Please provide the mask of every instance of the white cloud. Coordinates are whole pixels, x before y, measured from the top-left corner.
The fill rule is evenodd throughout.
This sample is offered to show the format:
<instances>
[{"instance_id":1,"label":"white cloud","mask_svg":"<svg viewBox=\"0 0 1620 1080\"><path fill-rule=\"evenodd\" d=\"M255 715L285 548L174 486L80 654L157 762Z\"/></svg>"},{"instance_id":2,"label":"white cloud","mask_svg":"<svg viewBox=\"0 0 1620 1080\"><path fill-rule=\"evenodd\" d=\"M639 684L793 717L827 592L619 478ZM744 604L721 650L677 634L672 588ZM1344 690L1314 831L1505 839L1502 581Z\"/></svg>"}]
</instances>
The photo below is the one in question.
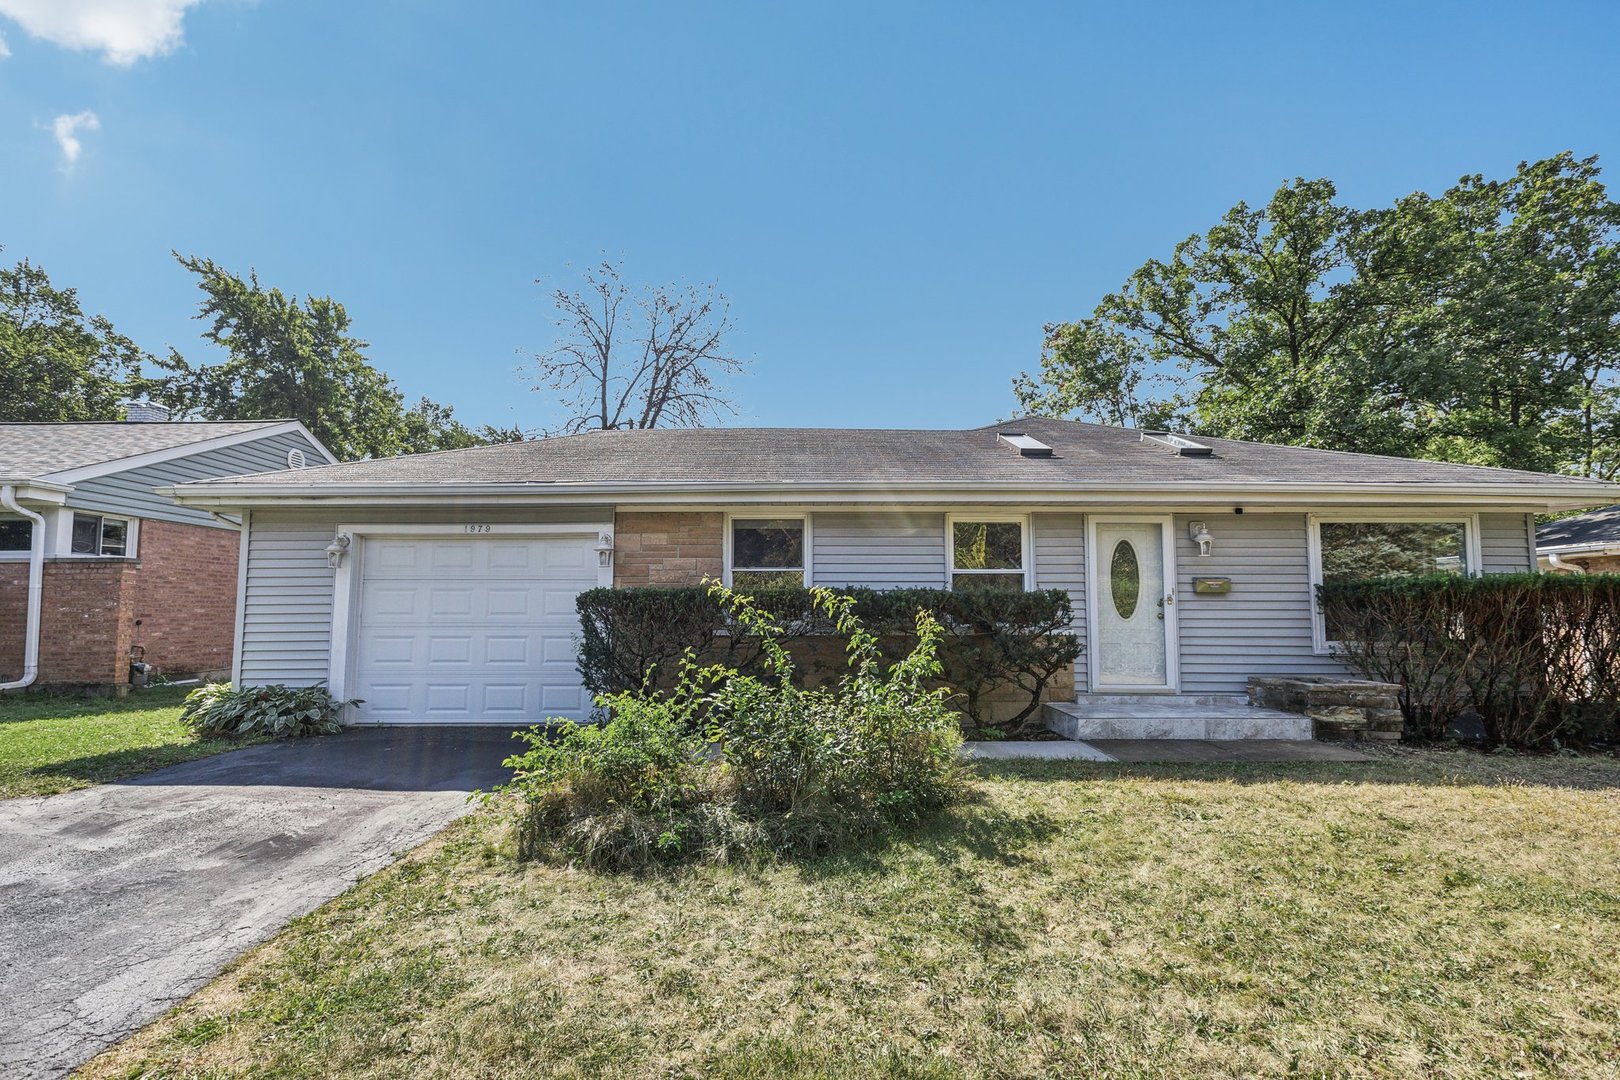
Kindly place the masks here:
<instances>
[{"instance_id":1,"label":"white cloud","mask_svg":"<svg viewBox=\"0 0 1620 1080\"><path fill-rule=\"evenodd\" d=\"M58 116L53 120L51 129L63 155L65 169L71 170L79 158L83 148L78 133L98 131L100 127L99 119L93 111L87 109L76 114Z\"/></svg>"},{"instance_id":2,"label":"white cloud","mask_svg":"<svg viewBox=\"0 0 1620 1080\"><path fill-rule=\"evenodd\" d=\"M182 41L184 12L202 0L0 0L0 13L16 21L30 35L69 49L101 52L108 62L126 67L143 58L167 53Z\"/></svg>"},{"instance_id":3,"label":"white cloud","mask_svg":"<svg viewBox=\"0 0 1620 1080\"><path fill-rule=\"evenodd\" d=\"M0 35L0 61L10 57L10 50L3 35Z\"/></svg>"}]
</instances>

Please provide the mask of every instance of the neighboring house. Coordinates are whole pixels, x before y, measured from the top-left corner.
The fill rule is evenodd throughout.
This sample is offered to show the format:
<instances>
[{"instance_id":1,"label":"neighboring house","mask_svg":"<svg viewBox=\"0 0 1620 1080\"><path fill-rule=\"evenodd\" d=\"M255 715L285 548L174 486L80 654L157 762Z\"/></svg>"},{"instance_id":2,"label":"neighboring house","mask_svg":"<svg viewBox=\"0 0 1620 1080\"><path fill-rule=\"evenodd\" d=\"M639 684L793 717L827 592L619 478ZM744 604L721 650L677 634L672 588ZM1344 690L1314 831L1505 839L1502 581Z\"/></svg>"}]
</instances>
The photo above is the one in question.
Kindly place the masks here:
<instances>
[{"instance_id":1,"label":"neighboring house","mask_svg":"<svg viewBox=\"0 0 1620 1080\"><path fill-rule=\"evenodd\" d=\"M1537 552L1541 568L1549 571L1611 573L1620 572L1620 504L1579 515L1560 519L1539 526L1537 532Z\"/></svg>"},{"instance_id":2,"label":"neighboring house","mask_svg":"<svg viewBox=\"0 0 1620 1080\"><path fill-rule=\"evenodd\" d=\"M1576 478L1212 439L1201 440L1041 418L967 430L699 429L607 432L180 485L173 494L185 507L245 515L242 622L234 668L241 684L328 682L338 695L365 698L356 719L391 722L520 722L590 713L575 663L576 593L591 587L695 584L707 575L745 584L767 577L827 586L1061 588L1072 594L1086 648L1067 694L1241 695L1250 674L1341 674L1315 607L1312 583L1325 577L1440 570L1475 573L1526 572L1535 567L1534 514L1616 501L1620 487Z\"/></svg>"},{"instance_id":3,"label":"neighboring house","mask_svg":"<svg viewBox=\"0 0 1620 1080\"><path fill-rule=\"evenodd\" d=\"M161 411L151 421L111 423L0 423L0 689L24 685L117 688L127 685L134 657L176 676L228 670L235 634L240 520L179 504L156 489L209 478L330 464L335 460L298 421L166 422Z\"/></svg>"}]
</instances>

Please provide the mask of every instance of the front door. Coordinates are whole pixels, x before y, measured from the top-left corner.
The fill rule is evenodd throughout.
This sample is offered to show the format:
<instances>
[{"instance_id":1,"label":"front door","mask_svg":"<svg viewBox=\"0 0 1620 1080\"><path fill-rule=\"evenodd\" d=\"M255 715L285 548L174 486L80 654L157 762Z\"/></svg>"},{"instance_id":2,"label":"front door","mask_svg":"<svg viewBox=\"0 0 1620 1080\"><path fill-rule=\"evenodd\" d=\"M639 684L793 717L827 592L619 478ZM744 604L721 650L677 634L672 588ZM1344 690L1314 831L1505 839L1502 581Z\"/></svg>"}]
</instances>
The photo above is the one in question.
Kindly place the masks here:
<instances>
[{"instance_id":1,"label":"front door","mask_svg":"<svg viewBox=\"0 0 1620 1080\"><path fill-rule=\"evenodd\" d=\"M1095 595L1092 632L1093 688L1098 691L1175 690L1173 655L1174 625L1173 568L1170 564L1168 523L1163 519L1144 520L1097 520L1094 528L1090 578Z\"/></svg>"}]
</instances>

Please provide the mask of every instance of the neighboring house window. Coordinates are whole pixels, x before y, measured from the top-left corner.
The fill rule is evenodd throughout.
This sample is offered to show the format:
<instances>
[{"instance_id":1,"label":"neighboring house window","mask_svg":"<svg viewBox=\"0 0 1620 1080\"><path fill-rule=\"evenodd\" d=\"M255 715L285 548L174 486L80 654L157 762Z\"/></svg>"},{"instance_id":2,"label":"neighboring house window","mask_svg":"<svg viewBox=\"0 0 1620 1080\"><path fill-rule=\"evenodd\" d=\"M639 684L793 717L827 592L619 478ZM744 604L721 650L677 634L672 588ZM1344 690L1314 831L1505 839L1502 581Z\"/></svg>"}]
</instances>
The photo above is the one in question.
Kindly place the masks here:
<instances>
[{"instance_id":1,"label":"neighboring house window","mask_svg":"<svg viewBox=\"0 0 1620 1080\"><path fill-rule=\"evenodd\" d=\"M29 552L31 544L31 522L25 519L0 519L0 552Z\"/></svg>"},{"instance_id":2,"label":"neighboring house window","mask_svg":"<svg viewBox=\"0 0 1620 1080\"><path fill-rule=\"evenodd\" d=\"M1312 584L1334 583L1392 576L1411 576L1441 573L1462 575L1478 572L1476 525L1470 517L1450 519L1313 519L1311 530ZM1318 648L1325 648L1340 639L1335 627L1327 625L1312 598Z\"/></svg>"},{"instance_id":3,"label":"neighboring house window","mask_svg":"<svg viewBox=\"0 0 1620 1080\"><path fill-rule=\"evenodd\" d=\"M75 555L124 556L129 553L129 522L124 519L74 513L72 526L71 551Z\"/></svg>"},{"instance_id":4,"label":"neighboring house window","mask_svg":"<svg viewBox=\"0 0 1620 1080\"><path fill-rule=\"evenodd\" d=\"M803 517L773 517L769 518L735 518L730 521L728 551L728 581L735 588L756 589L787 586L802 586L808 584L806 571L807 519Z\"/></svg>"},{"instance_id":5,"label":"neighboring house window","mask_svg":"<svg viewBox=\"0 0 1620 1080\"><path fill-rule=\"evenodd\" d=\"M1027 571L1029 564L1027 545L1028 532L1025 519L964 518L949 518L947 532L950 547L951 585L953 589L990 589L1022 592L1027 586Z\"/></svg>"}]
</instances>

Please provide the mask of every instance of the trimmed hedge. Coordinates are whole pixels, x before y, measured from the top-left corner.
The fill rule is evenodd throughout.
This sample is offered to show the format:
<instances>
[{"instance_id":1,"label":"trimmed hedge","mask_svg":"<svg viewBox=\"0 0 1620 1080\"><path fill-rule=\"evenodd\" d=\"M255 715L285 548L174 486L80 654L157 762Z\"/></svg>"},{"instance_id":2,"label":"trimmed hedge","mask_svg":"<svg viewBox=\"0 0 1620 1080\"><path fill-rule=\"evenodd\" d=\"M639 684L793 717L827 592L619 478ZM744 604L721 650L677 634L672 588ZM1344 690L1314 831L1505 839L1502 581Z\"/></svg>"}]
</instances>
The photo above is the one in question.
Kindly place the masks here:
<instances>
[{"instance_id":1,"label":"trimmed hedge","mask_svg":"<svg viewBox=\"0 0 1620 1080\"><path fill-rule=\"evenodd\" d=\"M1323 614L1342 642L1342 659L1370 678L1401 684L1408 734L1423 739L1442 739L1461 715L1477 713L1490 743L1535 748L1620 735L1620 575L1521 574L1469 578L1451 575L1387 578L1319 586L1318 595Z\"/></svg>"},{"instance_id":2,"label":"trimmed hedge","mask_svg":"<svg viewBox=\"0 0 1620 1080\"><path fill-rule=\"evenodd\" d=\"M925 611L944 631L938 654L943 671L940 682L957 692L972 729L987 730L985 711L989 696L1011 688L1028 700L1003 729L1025 735L1039 727L1041 698L1048 685L1081 655L1082 645L1073 632L1073 608L1066 591L1003 592L930 589L840 590L852 599L854 615L879 638L883 655L892 663L916 646L916 616ZM704 586L588 590L576 600L582 624L578 667L592 695L612 694L669 684L689 649L701 662L723 664L747 674L758 674L761 662L761 637L742 624ZM833 624L816 609L811 589L788 588L757 591L751 601L777 624L783 644L836 636ZM824 678L834 668L825 664L803 673Z\"/></svg>"}]
</instances>

